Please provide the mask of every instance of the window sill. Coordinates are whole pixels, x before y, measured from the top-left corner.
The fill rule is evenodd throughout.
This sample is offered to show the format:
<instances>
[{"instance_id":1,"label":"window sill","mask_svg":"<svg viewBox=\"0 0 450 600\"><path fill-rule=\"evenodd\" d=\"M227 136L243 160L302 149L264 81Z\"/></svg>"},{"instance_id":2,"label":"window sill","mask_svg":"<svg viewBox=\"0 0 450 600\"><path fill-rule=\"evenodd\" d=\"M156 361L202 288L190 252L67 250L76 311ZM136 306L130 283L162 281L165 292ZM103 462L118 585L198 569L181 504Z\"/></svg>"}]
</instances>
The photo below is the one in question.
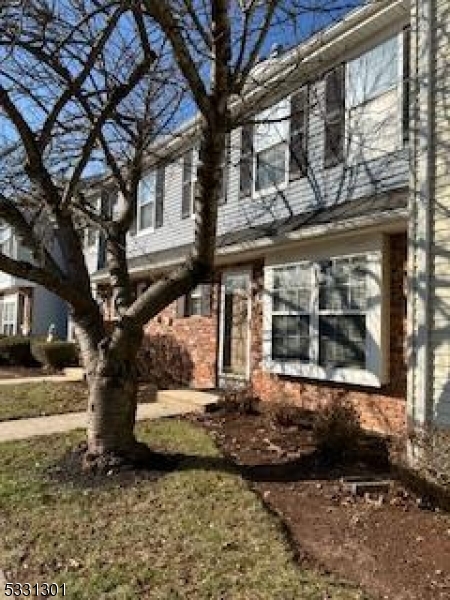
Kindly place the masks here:
<instances>
[{"instance_id":1,"label":"window sill","mask_svg":"<svg viewBox=\"0 0 450 600\"><path fill-rule=\"evenodd\" d=\"M141 237L154 232L156 228L152 227L147 227L149 228L141 229L137 230L134 236L135 238Z\"/></svg>"},{"instance_id":2,"label":"window sill","mask_svg":"<svg viewBox=\"0 0 450 600\"><path fill-rule=\"evenodd\" d=\"M259 191L253 191L251 198L253 200L260 200L268 196L286 191L289 183L285 181L278 186L273 186L263 189Z\"/></svg>"},{"instance_id":3,"label":"window sill","mask_svg":"<svg viewBox=\"0 0 450 600\"><path fill-rule=\"evenodd\" d=\"M264 364L264 370L280 375L292 377L311 379L327 382L380 388L383 384L378 376L374 373L364 369L352 368L335 368L331 367L327 369L318 365L300 363L295 361L285 362L268 360Z\"/></svg>"}]
</instances>

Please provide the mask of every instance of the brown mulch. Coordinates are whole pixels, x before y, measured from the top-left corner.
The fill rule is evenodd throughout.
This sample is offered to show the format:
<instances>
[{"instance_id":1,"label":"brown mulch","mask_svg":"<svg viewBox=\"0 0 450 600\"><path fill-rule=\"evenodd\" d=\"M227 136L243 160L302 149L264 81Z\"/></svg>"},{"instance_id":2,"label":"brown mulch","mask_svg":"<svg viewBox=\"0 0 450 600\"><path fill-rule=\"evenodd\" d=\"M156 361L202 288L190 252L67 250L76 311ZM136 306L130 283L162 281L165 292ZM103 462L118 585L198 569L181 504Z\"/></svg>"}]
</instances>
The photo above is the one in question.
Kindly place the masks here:
<instances>
[{"instance_id":1,"label":"brown mulch","mask_svg":"<svg viewBox=\"0 0 450 600\"><path fill-rule=\"evenodd\" d=\"M389 600L448 600L450 596L450 516L443 513L396 482L388 493L356 497L344 489L343 478L354 476L370 479L391 474L382 474L364 464L332 466L321 461L315 452L311 431L306 427L284 427L277 424L270 412L252 416L222 413L196 417L213 436L221 449L238 467L269 508L281 517L286 525L299 560L333 573L362 586L371 597Z\"/></svg>"}]
</instances>

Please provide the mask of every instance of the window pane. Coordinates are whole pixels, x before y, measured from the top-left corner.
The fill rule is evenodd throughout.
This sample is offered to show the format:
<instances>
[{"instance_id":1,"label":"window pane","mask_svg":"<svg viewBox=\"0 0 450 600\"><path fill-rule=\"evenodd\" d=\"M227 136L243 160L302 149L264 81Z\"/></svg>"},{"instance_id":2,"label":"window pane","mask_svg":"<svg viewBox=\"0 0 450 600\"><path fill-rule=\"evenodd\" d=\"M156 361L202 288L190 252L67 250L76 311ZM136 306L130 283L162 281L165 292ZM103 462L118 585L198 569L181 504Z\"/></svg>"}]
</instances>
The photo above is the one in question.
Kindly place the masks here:
<instances>
[{"instance_id":1,"label":"window pane","mask_svg":"<svg viewBox=\"0 0 450 600\"><path fill-rule=\"evenodd\" d=\"M150 203L145 205L140 208L140 221L139 225L141 230L149 228L153 226L154 203Z\"/></svg>"},{"instance_id":2,"label":"window pane","mask_svg":"<svg viewBox=\"0 0 450 600\"><path fill-rule=\"evenodd\" d=\"M310 319L308 315L292 316L279 316L275 315L272 319L272 358L275 360L300 360L309 361L309 325Z\"/></svg>"},{"instance_id":3,"label":"window pane","mask_svg":"<svg viewBox=\"0 0 450 600\"><path fill-rule=\"evenodd\" d=\"M364 257L351 258L322 261L319 266L319 280L320 284L319 295L319 309L328 311L365 310L366 306L366 270Z\"/></svg>"},{"instance_id":4,"label":"window pane","mask_svg":"<svg viewBox=\"0 0 450 600\"><path fill-rule=\"evenodd\" d=\"M327 315L319 317L319 365L326 367L356 367L365 368L366 324L366 319L365 315L347 315L331 316Z\"/></svg>"},{"instance_id":5,"label":"window pane","mask_svg":"<svg viewBox=\"0 0 450 600\"><path fill-rule=\"evenodd\" d=\"M381 94L395 86L398 82L398 38L394 37L359 57L349 63L349 78L348 103L350 107L358 105Z\"/></svg>"},{"instance_id":6,"label":"window pane","mask_svg":"<svg viewBox=\"0 0 450 600\"><path fill-rule=\"evenodd\" d=\"M255 148L257 152L265 150L273 146L287 141L289 126L290 100L286 99L258 114L255 119L257 123L255 126Z\"/></svg>"},{"instance_id":7,"label":"window pane","mask_svg":"<svg viewBox=\"0 0 450 600\"><path fill-rule=\"evenodd\" d=\"M260 190L276 186L284 183L286 172L286 148L284 144L280 144L258 153L257 158L256 190Z\"/></svg>"}]
</instances>

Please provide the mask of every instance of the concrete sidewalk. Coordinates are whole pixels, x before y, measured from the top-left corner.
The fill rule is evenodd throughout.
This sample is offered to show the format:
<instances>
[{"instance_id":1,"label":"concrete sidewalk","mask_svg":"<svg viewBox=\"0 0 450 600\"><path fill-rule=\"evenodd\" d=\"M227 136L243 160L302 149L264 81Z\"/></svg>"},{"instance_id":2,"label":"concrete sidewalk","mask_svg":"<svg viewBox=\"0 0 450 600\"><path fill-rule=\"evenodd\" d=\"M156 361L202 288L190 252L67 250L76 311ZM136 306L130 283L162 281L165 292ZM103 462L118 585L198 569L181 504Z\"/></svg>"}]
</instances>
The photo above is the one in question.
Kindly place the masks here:
<instances>
[{"instance_id":1,"label":"concrete sidewalk","mask_svg":"<svg viewBox=\"0 0 450 600\"><path fill-rule=\"evenodd\" d=\"M84 379L84 371L80 368L65 368L63 374L57 375L44 375L25 377L15 377L0 379L0 386L5 385L15 385L46 382L59 383L63 383L83 381Z\"/></svg>"},{"instance_id":2,"label":"concrete sidewalk","mask_svg":"<svg viewBox=\"0 0 450 600\"><path fill-rule=\"evenodd\" d=\"M13 420L0 423L0 442L26 439L36 436L43 436L66 432L76 429L86 427L86 412L77 412L48 416ZM159 392L157 401L149 404L139 404L137 410L137 420L152 420L164 417L178 416L191 413L201 413L209 406L217 402L217 395L190 390L176 390Z\"/></svg>"}]
</instances>

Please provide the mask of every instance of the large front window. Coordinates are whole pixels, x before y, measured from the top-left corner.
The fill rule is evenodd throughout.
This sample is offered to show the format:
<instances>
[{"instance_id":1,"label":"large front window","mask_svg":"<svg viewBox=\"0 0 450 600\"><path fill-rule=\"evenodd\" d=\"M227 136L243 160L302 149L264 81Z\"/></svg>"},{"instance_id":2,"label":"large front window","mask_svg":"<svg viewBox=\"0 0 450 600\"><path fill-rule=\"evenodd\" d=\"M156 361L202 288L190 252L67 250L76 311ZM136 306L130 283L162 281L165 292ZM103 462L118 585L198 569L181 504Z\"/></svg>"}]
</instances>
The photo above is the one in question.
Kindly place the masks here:
<instances>
[{"instance_id":1,"label":"large front window","mask_svg":"<svg viewBox=\"0 0 450 600\"><path fill-rule=\"evenodd\" d=\"M384 337L382 331L382 295L383 283L382 250L378 251L371 250L356 254L314 258L270 266L265 271L266 295L264 305L264 355L266 368L281 374L379 386L384 376Z\"/></svg>"}]
</instances>

